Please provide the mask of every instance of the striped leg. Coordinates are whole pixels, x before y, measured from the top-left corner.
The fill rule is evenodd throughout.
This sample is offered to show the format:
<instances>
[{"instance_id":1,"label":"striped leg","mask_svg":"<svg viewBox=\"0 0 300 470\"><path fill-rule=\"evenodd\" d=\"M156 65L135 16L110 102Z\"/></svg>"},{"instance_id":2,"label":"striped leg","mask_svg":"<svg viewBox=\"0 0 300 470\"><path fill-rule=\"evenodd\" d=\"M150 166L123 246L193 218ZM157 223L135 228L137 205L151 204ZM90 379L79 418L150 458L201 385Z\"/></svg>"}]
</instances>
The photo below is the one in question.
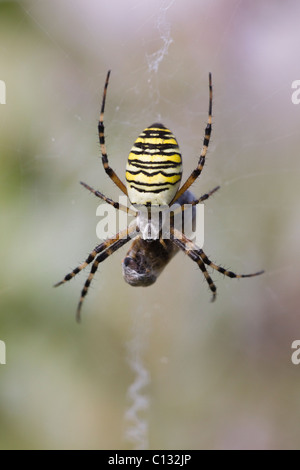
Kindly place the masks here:
<instances>
[{"instance_id":1,"label":"striped leg","mask_svg":"<svg viewBox=\"0 0 300 470\"><path fill-rule=\"evenodd\" d=\"M105 241L97 246L95 248L89 255L87 259L82 264L77 267L70 273L65 276L63 280L55 284L54 287L58 287L71 279L93 261L98 254L108 249L112 245L121 239L127 240L126 236L132 237L136 227L132 226L120 232L114 237Z\"/></svg>"},{"instance_id":2,"label":"striped leg","mask_svg":"<svg viewBox=\"0 0 300 470\"><path fill-rule=\"evenodd\" d=\"M217 186L212 190L207 193L206 193L199 198L200 199L195 200L190 203L193 207L194 206L206 200L219 189L220 189L220 186Z\"/></svg>"},{"instance_id":3,"label":"striped leg","mask_svg":"<svg viewBox=\"0 0 300 470\"><path fill-rule=\"evenodd\" d=\"M200 249L191 241L183 234L176 229L171 227L171 232L173 235L173 242L184 251L195 261L196 261L200 268L204 273L204 271L199 262L199 260L221 273L231 278L241 278L254 277L265 272L262 270L258 272L249 274L235 274L234 272L227 270L222 267L215 264L206 256L202 249ZM212 300L216 299L215 298L216 292L216 288L213 282L209 276L204 274L206 279L208 283L210 288L213 292L213 296Z\"/></svg>"},{"instance_id":4,"label":"striped leg","mask_svg":"<svg viewBox=\"0 0 300 470\"><path fill-rule=\"evenodd\" d=\"M215 285L207 271L204 263L195 250L191 249L187 246L188 244L181 240L177 238L173 238L173 243L185 253L194 261L196 262L203 273L204 276L212 293L212 297L211 301L214 301L216 298L216 292L217 290ZM188 242L191 243L193 242Z\"/></svg>"},{"instance_id":5,"label":"striped leg","mask_svg":"<svg viewBox=\"0 0 300 470\"><path fill-rule=\"evenodd\" d=\"M205 130L205 134L203 142L203 145L198 164L195 170L194 170L186 181L176 194L170 205L174 204L175 201L191 186L201 173L205 163L205 159L210 140L212 125L212 77L210 72L209 77L209 108L207 125Z\"/></svg>"},{"instance_id":6,"label":"striped leg","mask_svg":"<svg viewBox=\"0 0 300 470\"><path fill-rule=\"evenodd\" d=\"M181 212L183 212L188 208L191 206L194 206L206 200L219 189L220 189L220 186L217 186L212 190L207 193L206 193L199 198L183 204L175 209L174 210L174 216Z\"/></svg>"},{"instance_id":7,"label":"striped leg","mask_svg":"<svg viewBox=\"0 0 300 470\"><path fill-rule=\"evenodd\" d=\"M132 236L128 236L128 237L118 240L106 248L106 250L99 254L92 264L91 270L82 290L80 299L78 304L76 316L76 319L79 323L81 319L80 315L83 301L88 292L89 287L92 281L100 263L102 262L109 256L124 245L130 240L131 240Z\"/></svg>"},{"instance_id":8,"label":"striped leg","mask_svg":"<svg viewBox=\"0 0 300 470\"><path fill-rule=\"evenodd\" d=\"M210 260L209 259L202 250L198 250L198 254L201 258L205 264L210 266L214 269L223 274L231 278L244 278L253 277L264 273L264 270L259 271L255 273L247 274L235 274L234 272L227 270L222 267L215 264Z\"/></svg>"},{"instance_id":9,"label":"striped leg","mask_svg":"<svg viewBox=\"0 0 300 470\"><path fill-rule=\"evenodd\" d=\"M98 129L100 145L102 156L102 160L103 166L105 171L112 180L120 189L123 193L127 195L127 191L126 187L116 174L113 169L109 166L106 148L105 142L104 131L105 130L104 125L103 118L104 120L104 115L106 96L108 84L109 83L110 69L107 74L103 95L102 102L100 117L98 124Z\"/></svg>"},{"instance_id":10,"label":"striped leg","mask_svg":"<svg viewBox=\"0 0 300 470\"><path fill-rule=\"evenodd\" d=\"M139 214L135 211L134 211L128 207L116 202L111 199L107 197L97 190L94 189L85 183L84 182L80 182L81 186L82 185L96 196L103 200L114 207L115 209L124 211L125 212L136 217Z\"/></svg>"},{"instance_id":11,"label":"striped leg","mask_svg":"<svg viewBox=\"0 0 300 470\"><path fill-rule=\"evenodd\" d=\"M82 264L75 268L72 272L67 274L62 281L59 282L54 285L54 287L57 287L63 284L71 279L82 270L89 264L94 260L98 253L105 249L105 242L103 242L103 243L99 245L91 252L86 260Z\"/></svg>"}]
</instances>

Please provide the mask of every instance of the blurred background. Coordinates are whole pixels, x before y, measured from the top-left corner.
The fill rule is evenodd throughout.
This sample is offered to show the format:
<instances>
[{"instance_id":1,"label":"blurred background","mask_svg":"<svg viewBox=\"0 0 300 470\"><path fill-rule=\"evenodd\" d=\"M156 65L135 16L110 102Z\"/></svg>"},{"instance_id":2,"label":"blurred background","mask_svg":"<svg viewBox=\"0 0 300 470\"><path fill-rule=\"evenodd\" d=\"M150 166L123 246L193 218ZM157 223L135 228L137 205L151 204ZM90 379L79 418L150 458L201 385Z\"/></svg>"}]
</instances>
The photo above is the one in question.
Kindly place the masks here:
<instances>
[{"instance_id":1,"label":"blurred background","mask_svg":"<svg viewBox=\"0 0 300 470\"><path fill-rule=\"evenodd\" d=\"M299 143L300 105L292 104L292 81L300 79L298 59L300 44L299 20L300 4L295 0L218 0L142 0L67 0L0 1L0 79L6 84L6 104L0 104L0 180L1 234L0 339L6 343L6 365L0 365L0 449L294 449L300 447L300 367L291 362L293 340L300 339L299 240ZM112 69L105 114L107 148L111 165L123 180L128 152L139 133L154 121L161 121L176 134L183 156L185 178L195 166L201 149L208 109L208 72L214 74L213 131L205 169L192 191L199 196L219 184L222 188L205 204L205 251L215 262L242 274L266 269L265 275L251 279L233 280L213 271L212 276L218 288L218 299L213 303L206 283L196 264L179 252L152 287L135 289L124 282L121 267L128 245L101 264L83 307L81 326L75 322L76 305L89 270L80 274L69 283L55 290L52 286L86 258L87 254L99 243L96 234L98 200L78 184L81 179L117 201L120 192L103 172L96 126L107 69Z\"/></svg>"}]
</instances>

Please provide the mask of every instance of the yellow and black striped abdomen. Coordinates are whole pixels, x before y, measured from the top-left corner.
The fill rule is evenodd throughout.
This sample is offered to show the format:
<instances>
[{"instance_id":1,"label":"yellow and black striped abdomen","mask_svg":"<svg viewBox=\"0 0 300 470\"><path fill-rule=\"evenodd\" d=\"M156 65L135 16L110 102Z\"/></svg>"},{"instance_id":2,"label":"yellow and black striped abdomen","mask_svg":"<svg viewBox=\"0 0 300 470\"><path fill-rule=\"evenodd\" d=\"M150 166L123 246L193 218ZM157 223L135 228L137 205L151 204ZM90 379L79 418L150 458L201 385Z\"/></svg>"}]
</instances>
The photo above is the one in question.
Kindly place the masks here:
<instances>
[{"instance_id":1,"label":"yellow and black striped abdomen","mask_svg":"<svg viewBox=\"0 0 300 470\"><path fill-rule=\"evenodd\" d=\"M136 140L129 154L126 170L126 177L128 196L132 204L141 204L146 205L150 203L153 205L167 205L171 202L177 191L181 180L182 172L182 163L181 156L176 138L171 131L161 124L155 123L143 131Z\"/></svg>"}]
</instances>

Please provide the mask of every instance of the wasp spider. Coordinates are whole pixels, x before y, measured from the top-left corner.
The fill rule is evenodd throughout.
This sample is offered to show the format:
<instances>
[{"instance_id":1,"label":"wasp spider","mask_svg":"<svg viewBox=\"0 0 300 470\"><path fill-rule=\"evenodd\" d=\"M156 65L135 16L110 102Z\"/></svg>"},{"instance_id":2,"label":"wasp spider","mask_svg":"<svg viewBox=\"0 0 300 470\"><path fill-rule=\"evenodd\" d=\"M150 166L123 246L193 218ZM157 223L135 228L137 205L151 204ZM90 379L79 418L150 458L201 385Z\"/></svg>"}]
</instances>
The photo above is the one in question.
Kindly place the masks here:
<instances>
[{"instance_id":1,"label":"wasp spider","mask_svg":"<svg viewBox=\"0 0 300 470\"><path fill-rule=\"evenodd\" d=\"M98 127L100 145L104 170L112 180L129 199L135 209L124 206L106 197L100 192L81 182L83 186L98 197L119 210L125 211L135 217L133 224L109 239L96 246L83 263L77 267L60 282L54 286L58 286L70 280L88 265L92 263L91 269L82 291L77 310L77 320L80 320L80 314L82 303L100 263L129 241L134 239L132 244L123 262L123 275L126 282L133 286L147 286L153 284L166 265L177 252L181 250L197 263L205 278L212 293L212 301L216 296L216 287L207 271L206 265L231 278L243 278L256 276L263 273L263 270L252 274L237 274L213 263L199 247L191 241L183 231L179 231L172 218L170 226L170 237L164 238L161 230L158 237L152 238L148 233L151 218L149 208L165 206L170 207L176 202L182 214L187 204L193 207L192 219L195 217L194 207L205 200L219 188L218 186L198 199L188 190L201 173L205 163L205 159L210 139L212 124L212 79L209 73L209 108L208 117L202 149L197 166L180 188L182 173L182 160L177 141L175 137L170 130L160 123L154 123L143 131L136 140L129 154L126 170L126 187L109 165L106 149L104 133L104 113L107 89L110 75L110 70L106 78ZM142 211L137 207L147 209L148 218L145 223L145 217L141 217Z\"/></svg>"}]
</instances>

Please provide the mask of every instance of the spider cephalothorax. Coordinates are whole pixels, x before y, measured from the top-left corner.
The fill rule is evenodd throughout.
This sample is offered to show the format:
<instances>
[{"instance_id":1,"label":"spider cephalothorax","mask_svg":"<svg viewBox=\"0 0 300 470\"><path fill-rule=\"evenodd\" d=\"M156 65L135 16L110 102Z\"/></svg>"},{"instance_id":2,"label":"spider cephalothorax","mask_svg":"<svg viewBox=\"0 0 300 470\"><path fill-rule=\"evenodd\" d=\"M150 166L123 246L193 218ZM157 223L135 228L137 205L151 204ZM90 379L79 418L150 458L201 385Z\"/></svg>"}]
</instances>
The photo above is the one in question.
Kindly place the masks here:
<instances>
[{"instance_id":1,"label":"spider cephalothorax","mask_svg":"<svg viewBox=\"0 0 300 470\"><path fill-rule=\"evenodd\" d=\"M77 319L79 320L82 303L99 264L121 247L133 239L132 245L123 261L123 274L125 281L134 286L148 286L154 283L166 265L177 252L181 250L197 263L203 273L212 293L212 301L216 296L216 287L207 271L206 265L231 278L240 278L251 277L264 273L260 271L252 274L236 274L213 263L197 245L189 238L186 230L180 230L174 221L174 213L183 214L187 206L191 212L191 218L195 218L194 207L205 200L220 187L217 187L199 198L194 197L188 189L202 172L210 139L212 119L212 79L209 73L209 112L202 148L197 166L182 186L180 187L182 172L182 160L177 141L171 131L162 124L155 123L145 129L136 140L129 154L126 170L126 187L109 165L106 150L104 132L104 113L107 89L110 75L110 70L106 78L98 127L103 166L107 174L119 188L129 199L134 208L129 208L111 200L85 183L80 183L98 197L119 210L125 211L135 217L134 222L126 229L96 246L85 261L54 286L58 286L71 279L91 262L92 268L83 288L77 310ZM151 209L161 209L162 217L169 214L168 208L175 209L171 217L167 237L163 223L155 223L151 219Z\"/></svg>"}]
</instances>

